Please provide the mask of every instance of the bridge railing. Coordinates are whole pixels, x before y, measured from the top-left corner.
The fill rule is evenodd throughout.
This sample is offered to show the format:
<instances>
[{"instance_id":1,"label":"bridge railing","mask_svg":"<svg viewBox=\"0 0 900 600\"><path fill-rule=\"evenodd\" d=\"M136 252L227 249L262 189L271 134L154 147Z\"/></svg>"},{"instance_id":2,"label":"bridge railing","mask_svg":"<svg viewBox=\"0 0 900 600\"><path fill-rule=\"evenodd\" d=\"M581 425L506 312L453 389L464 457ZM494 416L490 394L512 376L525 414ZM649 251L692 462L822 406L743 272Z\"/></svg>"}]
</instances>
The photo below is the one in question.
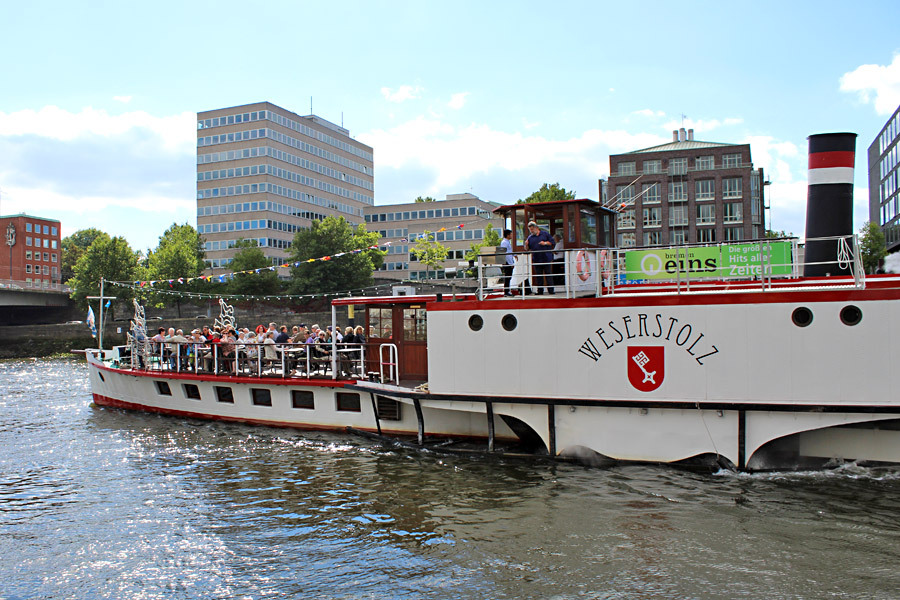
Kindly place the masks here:
<instances>
[{"instance_id":1,"label":"bridge railing","mask_svg":"<svg viewBox=\"0 0 900 600\"><path fill-rule=\"evenodd\" d=\"M64 293L71 293L71 288L67 285L60 283L43 283L47 280L30 281L11 279L0 279L0 290L15 291L48 291Z\"/></svg>"}]
</instances>

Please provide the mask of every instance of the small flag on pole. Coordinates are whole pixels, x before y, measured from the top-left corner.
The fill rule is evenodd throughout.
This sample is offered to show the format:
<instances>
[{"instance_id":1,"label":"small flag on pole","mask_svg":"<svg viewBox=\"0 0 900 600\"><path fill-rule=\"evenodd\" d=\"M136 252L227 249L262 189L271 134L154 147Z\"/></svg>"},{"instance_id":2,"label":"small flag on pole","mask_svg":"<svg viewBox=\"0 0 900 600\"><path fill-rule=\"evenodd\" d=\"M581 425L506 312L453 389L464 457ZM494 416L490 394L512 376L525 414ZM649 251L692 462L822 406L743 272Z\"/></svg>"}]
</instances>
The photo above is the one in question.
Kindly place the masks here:
<instances>
[{"instance_id":1,"label":"small flag on pole","mask_svg":"<svg viewBox=\"0 0 900 600\"><path fill-rule=\"evenodd\" d=\"M91 329L92 337L97 338L97 333L94 313L91 307L89 305L88 313L86 319L86 321L90 328Z\"/></svg>"}]
</instances>

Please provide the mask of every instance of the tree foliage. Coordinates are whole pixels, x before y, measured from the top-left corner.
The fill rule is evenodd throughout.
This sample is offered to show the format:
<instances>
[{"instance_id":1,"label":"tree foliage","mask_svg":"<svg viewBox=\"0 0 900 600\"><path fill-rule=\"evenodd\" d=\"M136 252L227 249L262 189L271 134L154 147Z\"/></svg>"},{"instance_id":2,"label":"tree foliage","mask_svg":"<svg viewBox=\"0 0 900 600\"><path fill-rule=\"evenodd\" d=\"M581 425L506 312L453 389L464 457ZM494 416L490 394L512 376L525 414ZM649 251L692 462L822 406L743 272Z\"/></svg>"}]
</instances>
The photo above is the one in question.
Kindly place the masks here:
<instances>
[{"instance_id":1,"label":"tree foliage","mask_svg":"<svg viewBox=\"0 0 900 600\"><path fill-rule=\"evenodd\" d=\"M544 183L539 190L535 191L531 195L524 199L520 199L516 204L531 203L538 203L571 200L575 199L575 191L569 191L561 187L559 183L550 184Z\"/></svg>"},{"instance_id":2,"label":"tree foliage","mask_svg":"<svg viewBox=\"0 0 900 600\"><path fill-rule=\"evenodd\" d=\"M74 269L74 276L67 282L73 289L71 296L79 306L86 308L88 304L86 296L100 296L100 279L123 281L134 281L138 275L138 253L132 250L124 237L112 237L105 233L100 233L78 260ZM117 288L113 291L120 301L130 299L133 295L132 289L124 288ZM113 290L105 290L109 296Z\"/></svg>"},{"instance_id":3,"label":"tree foliage","mask_svg":"<svg viewBox=\"0 0 900 600\"><path fill-rule=\"evenodd\" d=\"M158 247L149 253L147 261L148 275L151 279L171 279L195 277L202 273L205 266L203 243L198 231L187 223L180 225L173 223L163 234L159 239Z\"/></svg>"},{"instance_id":4,"label":"tree foliage","mask_svg":"<svg viewBox=\"0 0 900 600\"><path fill-rule=\"evenodd\" d=\"M422 236L417 240L416 245L409 250L416 258L421 263L434 270L443 269L443 263L446 259L450 249L437 241L431 232L425 231Z\"/></svg>"},{"instance_id":5,"label":"tree foliage","mask_svg":"<svg viewBox=\"0 0 900 600\"><path fill-rule=\"evenodd\" d=\"M415 203L435 202L436 200L432 197L428 196L422 197L424 196L419 196L415 199Z\"/></svg>"},{"instance_id":6,"label":"tree foliage","mask_svg":"<svg viewBox=\"0 0 900 600\"><path fill-rule=\"evenodd\" d=\"M278 294L281 290L281 283L275 270L268 268L272 265L258 245L258 241L252 240L238 239L234 246L238 250L232 260L231 267L235 275L228 287L231 294L246 295L271 295ZM238 273L244 271L256 271L253 273Z\"/></svg>"},{"instance_id":7,"label":"tree foliage","mask_svg":"<svg viewBox=\"0 0 900 600\"><path fill-rule=\"evenodd\" d=\"M480 252L481 248L488 246L499 246L501 242L500 232L494 229L493 224L488 224L484 231L484 236L482 240L471 244L469 251L466 252L465 259L469 261L475 261Z\"/></svg>"},{"instance_id":8,"label":"tree foliage","mask_svg":"<svg viewBox=\"0 0 900 600\"><path fill-rule=\"evenodd\" d=\"M373 271L383 264L383 252L374 248L356 253L349 252L377 245L379 233L367 231L363 223L354 229L343 217L330 216L321 221L313 221L311 229L298 231L294 237L290 261L303 263L292 268L291 293L310 294L356 289L370 286L373 281ZM327 261L302 262L325 256L335 257ZM340 253L349 253L339 257L333 256Z\"/></svg>"},{"instance_id":9,"label":"tree foliage","mask_svg":"<svg viewBox=\"0 0 900 600\"><path fill-rule=\"evenodd\" d=\"M880 263L886 256L885 238L881 229L877 224L870 222L866 222L860 230L859 242L861 255L865 272L870 274L875 273Z\"/></svg>"},{"instance_id":10,"label":"tree foliage","mask_svg":"<svg viewBox=\"0 0 900 600\"><path fill-rule=\"evenodd\" d=\"M784 231L785 230L778 231L766 229L765 234L765 239L772 239L791 238L795 237L793 233Z\"/></svg>"},{"instance_id":11,"label":"tree foliage","mask_svg":"<svg viewBox=\"0 0 900 600\"><path fill-rule=\"evenodd\" d=\"M81 229L61 240L61 281L66 282L74 276L74 268L78 260L90 246L95 239L101 235L106 235L101 230L94 228Z\"/></svg>"}]
</instances>

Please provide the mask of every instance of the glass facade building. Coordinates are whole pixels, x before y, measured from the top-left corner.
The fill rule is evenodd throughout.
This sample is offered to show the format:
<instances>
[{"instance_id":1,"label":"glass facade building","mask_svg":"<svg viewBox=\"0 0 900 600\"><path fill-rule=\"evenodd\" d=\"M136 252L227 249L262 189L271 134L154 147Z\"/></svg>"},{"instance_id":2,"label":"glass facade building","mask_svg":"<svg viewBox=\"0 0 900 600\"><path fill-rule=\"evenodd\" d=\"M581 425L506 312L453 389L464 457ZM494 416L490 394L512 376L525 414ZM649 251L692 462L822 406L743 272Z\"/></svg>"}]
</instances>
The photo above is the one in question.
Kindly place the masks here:
<instances>
[{"instance_id":1,"label":"glass facade building","mask_svg":"<svg viewBox=\"0 0 900 600\"><path fill-rule=\"evenodd\" d=\"M898 107L886 123L868 149L869 213L870 222L879 224L884 234L888 252L894 252L900 249L900 171L898 167L900 163L900 107Z\"/></svg>"},{"instance_id":2,"label":"glass facade building","mask_svg":"<svg viewBox=\"0 0 900 600\"><path fill-rule=\"evenodd\" d=\"M295 232L329 216L342 216L354 226L364 222L365 208L374 204L373 148L351 138L348 130L314 115L301 116L267 102L197 113L197 228L203 238L210 274L227 271L235 252L233 246L238 239L255 240L274 265L287 260Z\"/></svg>"}]
</instances>

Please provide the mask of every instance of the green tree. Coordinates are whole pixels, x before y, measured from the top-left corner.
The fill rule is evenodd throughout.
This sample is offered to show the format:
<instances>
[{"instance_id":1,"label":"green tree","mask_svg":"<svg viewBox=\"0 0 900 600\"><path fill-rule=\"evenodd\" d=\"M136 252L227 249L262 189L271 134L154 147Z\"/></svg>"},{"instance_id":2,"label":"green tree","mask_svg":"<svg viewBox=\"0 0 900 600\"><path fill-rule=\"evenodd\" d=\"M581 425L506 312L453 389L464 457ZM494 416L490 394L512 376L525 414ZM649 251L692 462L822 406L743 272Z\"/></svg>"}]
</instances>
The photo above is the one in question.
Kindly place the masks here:
<instances>
[{"instance_id":1,"label":"green tree","mask_svg":"<svg viewBox=\"0 0 900 600\"><path fill-rule=\"evenodd\" d=\"M157 248L149 252L145 262L146 266L146 278L150 280L172 280L171 289L178 291L207 291L207 285L199 282L187 283L183 280L195 277L201 274L206 265L204 258L203 241L196 229L187 223L180 225L174 223L160 236ZM171 301L172 295L148 293L148 300L160 307ZM178 316L181 317L181 296L176 294L174 298Z\"/></svg>"},{"instance_id":2,"label":"green tree","mask_svg":"<svg viewBox=\"0 0 900 600\"><path fill-rule=\"evenodd\" d=\"M422 197L423 196L419 196L415 199L415 203L435 202L436 200L432 197L428 196Z\"/></svg>"},{"instance_id":3,"label":"green tree","mask_svg":"<svg viewBox=\"0 0 900 600\"><path fill-rule=\"evenodd\" d=\"M787 232L783 230L777 231L767 229L765 232L765 238L769 239L790 238L794 237L793 233Z\"/></svg>"},{"instance_id":4,"label":"green tree","mask_svg":"<svg viewBox=\"0 0 900 600\"><path fill-rule=\"evenodd\" d=\"M234 245L237 250L230 266L235 275L228 287L230 294L254 296L259 295L274 295L281 292L281 283L275 270L268 268L272 266L269 260L258 246L258 241L252 240L238 239ZM252 273L245 273L245 271L255 271Z\"/></svg>"},{"instance_id":5,"label":"green tree","mask_svg":"<svg viewBox=\"0 0 900 600\"><path fill-rule=\"evenodd\" d=\"M105 235L101 230L94 228L81 229L61 240L61 281L66 282L74 276L74 268L78 260L81 256L98 236Z\"/></svg>"},{"instance_id":6,"label":"green tree","mask_svg":"<svg viewBox=\"0 0 900 600\"><path fill-rule=\"evenodd\" d=\"M488 224L485 229L483 239L476 243L472 243L470 246L470 250L466 252L465 259L469 261L475 261L480 252L481 248L488 246L499 246L501 242L500 232L494 229L493 224ZM472 276L475 274L474 270L467 271L467 275Z\"/></svg>"},{"instance_id":7,"label":"green tree","mask_svg":"<svg viewBox=\"0 0 900 600\"><path fill-rule=\"evenodd\" d=\"M355 253L351 252L377 245L379 237L378 232L368 232L363 223L354 229L343 217L330 216L321 221L313 221L311 229L298 231L294 237L290 260L301 265L292 267L291 292L298 294L311 294L356 289L369 286L373 281L373 271L382 265L384 253L377 249L369 249ZM311 259L316 259L327 256L333 258L323 261L303 262ZM334 255L345 253L341 256Z\"/></svg>"},{"instance_id":8,"label":"green tree","mask_svg":"<svg viewBox=\"0 0 900 600\"><path fill-rule=\"evenodd\" d=\"M544 183L541 188L533 193L525 199L520 199L516 204L551 202L556 201L571 200L575 199L575 191L568 191L561 187L558 183L550 184Z\"/></svg>"},{"instance_id":9,"label":"green tree","mask_svg":"<svg viewBox=\"0 0 900 600\"><path fill-rule=\"evenodd\" d=\"M447 257L449 252L449 248L436 241L434 234L426 230L417 240L416 245L409 251L414 255L418 262L422 263L434 270L443 270L443 263Z\"/></svg>"},{"instance_id":10,"label":"green tree","mask_svg":"<svg viewBox=\"0 0 900 600\"><path fill-rule=\"evenodd\" d=\"M859 242L861 255L865 272L871 274L876 272L880 262L886 255L885 238L881 229L877 224L870 222L866 222L860 230Z\"/></svg>"},{"instance_id":11,"label":"green tree","mask_svg":"<svg viewBox=\"0 0 900 600\"><path fill-rule=\"evenodd\" d=\"M136 280L139 276L138 260L139 254L132 250L126 240L122 237L111 238L107 233L101 233L79 259L74 268L74 276L67 282L72 288L71 298L80 306L86 308L88 304L86 296L100 296L100 279L131 282ZM118 287L104 290L107 295L116 295L120 301L130 299L134 294L130 288Z\"/></svg>"}]
</instances>

